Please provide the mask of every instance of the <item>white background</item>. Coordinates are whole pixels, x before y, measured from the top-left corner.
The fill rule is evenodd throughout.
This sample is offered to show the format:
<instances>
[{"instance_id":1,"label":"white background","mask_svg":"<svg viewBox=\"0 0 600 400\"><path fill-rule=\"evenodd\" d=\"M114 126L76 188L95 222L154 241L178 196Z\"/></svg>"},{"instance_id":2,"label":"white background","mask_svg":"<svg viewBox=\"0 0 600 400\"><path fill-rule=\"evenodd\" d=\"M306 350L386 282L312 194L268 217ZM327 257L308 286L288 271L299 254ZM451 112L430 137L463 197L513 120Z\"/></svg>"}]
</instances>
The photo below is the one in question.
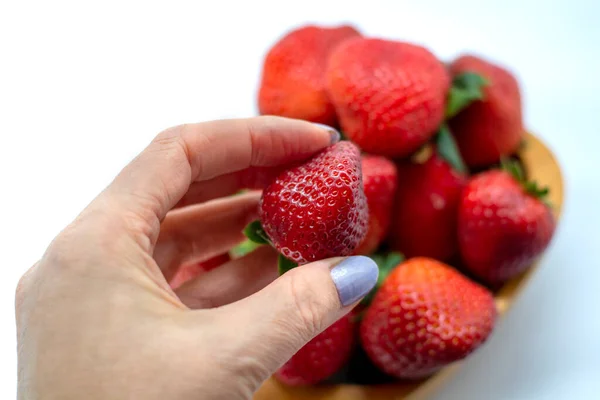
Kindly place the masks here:
<instances>
[{"instance_id":1,"label":"white background","mask_svg":"<svg viewBox=\"0 0 600 400\"><path fill-rule=\"evenodd\" d=\"M539 271L508 316L500 324L486 347L470 358L455 381L451 382L437 399L600 399L600 264L598 260L600 175L598 168L600 141L600 3L594 0L580 1L364 1L238 1L216 1L204 2L95 2L29 1L0 2L0 211L0 240L2 277L0 284L0 399L15 398L16 370L13 294L18 277L39 258L49 242L156 133L171 125L217 118L255 115L255 95L262 56L278 36L291 27L309 21L328 23L354 22L365 34L417 41L431 48L437 55L447 60L468 49L504 62L518 73L524 91L527 125L548 142L562 162L567 183L566 210L558 234Z\"/></svg>"}]
</instances>

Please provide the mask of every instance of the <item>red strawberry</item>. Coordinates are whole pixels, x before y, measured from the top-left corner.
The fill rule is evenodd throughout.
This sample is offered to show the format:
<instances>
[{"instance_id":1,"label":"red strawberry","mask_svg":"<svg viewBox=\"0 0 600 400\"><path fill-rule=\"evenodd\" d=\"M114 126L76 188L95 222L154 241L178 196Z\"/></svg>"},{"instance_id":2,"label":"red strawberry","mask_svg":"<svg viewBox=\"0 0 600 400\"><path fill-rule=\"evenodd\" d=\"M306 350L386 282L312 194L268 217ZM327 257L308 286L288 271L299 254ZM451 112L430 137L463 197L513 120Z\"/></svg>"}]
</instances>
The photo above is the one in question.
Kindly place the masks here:
<instances>
[{"instance_id":1,"label":"red strawberry","mask_svg":"<svg viewBox=\"0 0 600 400\"><path fill-rule=\"evenodd\" d=\"M474 102L449 121L451 130L456 136L459 147L467 165L474 167L479 167L493 164L498 162L502 156L509 155L516 151L523 137L523 128L521 98L517 81L508 71L474 56L464 56L459 58L451 64L450 69L454 77L467 72L480 74L487 82L483 87L482 99Z\"/></svg>"},{"instance_id":2,"label":"red strawberry","mask_svg":"<svg viewBox=\"0 0 600 400\"><path fill-rule=\"evenodd\" d=\"M172 278L169 283L172 288L175 289L204 272L207 272L231 260L228 253L224 253L202 262L181 266L174 276Z\"/></svg>"},{"instance_id":3,"label":"red strawberry","mask_svg":"<svg viewBox=\"0 0 600 400\"><path fill-rule=\"evenodd\" d=\"M350 255L365 237L368 223L368 208L363 189L360 155L357 147L349 142L340 142L326 149L303 164L292 168L279 175L263 192L259 207L259 215L264 230L274 247L287 258L297 263L302 264L330 257Z\"/></svg>"},{"instance_id":4,"label":"red strawberry","mask_svg":"<svg viewBox=\"0 0 600 400\"><path fill-rule=\"evenodd\" d=\"M432 137L444 117L446 98L450 82L448 72L432 53L422 47L406 43L376 39L354 38L346 41L340 45L332 52L327 69L327 86L344 132L350 139L367 152L375 154L397 157L407 156L414 152Z\"/></svg>"},{"instance_id":5,"label":"red strawberry","mask_svg":"<svg viewBox=\"0 0 600 400\"><path fill-rule=\"evenodd\" d=\"M461 192L467 181L465 175L454 168L443 158L435 152L430 158L422 164L412 163L402 163L398 170L402 180L394 205L394 213L389 243L392 249L403 253L406 257L423 256L434 258L440 260L448 260L458 252L457 226L458 205Z\"/></svg>"},{"instance_id":6,"label":"red strawberry","mask_svg":"<svg viewBox=\"0 0 600 400\"><path fill-rule=\"evenodd\" d=\"M360 35L355 29L349 26L344 26L333 28L326 28L314 26L306 26L289 33L273 46L267 55L264 63L258 100L260 113L277 115L307 120L335 126L336 122L335 110L326 93L324 72L330 51L345 39Z\"/></svg>"},{"instance_id":7,"label":"red strawberry","mask_svg":"<svg viewBox=\"0 0 600 400\"><path fill-rule=\"evenodd\" d=\"M387 235L389 228L392 209L392 205L397 187L397 171L394 163L383 157L378 156L364 155L362 158L362 171L364 190L368 205L369 211L369 224L366 236L360 245L355 251L355 254L370 254L375 251Z\"/></svg>"},{"instance_id":8,"label":"red strawberry","mask_svg":"<svg viewBox=\"0 0 600 400\"><path fill-rule=\"evenodd\" d=\"M496 315L493 296L487 289L471 281L450 267L440 262L426 258L413 258L401 264L392 271L376 294L361 323L360 336L364 349L373 362L386 373L399 378L417 379L430 375L451 362L464 358L482 344L487 338L492 330Z\"/></svg>"},{"instance_id":9,"label":"red strawberry","mask_svg":"<svg viewBox=\"0 0 600 400\"><path fill-rule=\"evenodd\" d=\"M551 209L539 198L546 193L531 184L523 184L506 171L494 170L479 174L470 181L462 194L459 207L458 232L460 251L464 264L471 272L491 285L500 284L525 270L547 247L553 235L555 224Z\"/></svg>"},{"instance_id":10,"label":"red strawberry","mask_svg":"<svg viewBox=\"0 0 600 400\"><path fill-rule=\"evenodd\" d=\"M288 385L306 385L315 384L328 378L340 369L349 359L354 342L354 328L351 313L336 322L301 348L293 357L276 372L275 376L282 382Z\"/></svg>"}]
</instances>

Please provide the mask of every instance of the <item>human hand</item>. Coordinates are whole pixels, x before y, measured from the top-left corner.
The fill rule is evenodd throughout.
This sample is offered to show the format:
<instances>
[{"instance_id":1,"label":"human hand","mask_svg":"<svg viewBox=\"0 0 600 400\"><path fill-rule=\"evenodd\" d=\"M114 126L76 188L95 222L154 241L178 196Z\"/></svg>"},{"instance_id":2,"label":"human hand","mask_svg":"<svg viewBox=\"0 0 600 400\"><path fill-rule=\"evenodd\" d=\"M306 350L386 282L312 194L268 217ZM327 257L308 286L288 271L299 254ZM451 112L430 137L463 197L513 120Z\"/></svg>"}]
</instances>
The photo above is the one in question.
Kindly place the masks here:
<instances>
[{"instance_id":1,"label":"human hand","mask_svg":"<svg viewBox=\"0 0 600 400\"><path fill-rule=\"evenodd\" d=\"M205 274L173 291L166 282L183 263L224 253L242 240L243 226L257 216L258 192L224 198L243 187L260 187L286 163L304 159L340 138L330 130L308 122L272 117L262 117L243 120L215 121L172 128L162 133L53 241L40 261L21 278L16 295L18 350L18 399L248 399L260 384L307 342L346 313L375 285L378 268L365 256L324 260L297 268L277 278L275 251L265 246Z\"/></svg>"}]
</instances>

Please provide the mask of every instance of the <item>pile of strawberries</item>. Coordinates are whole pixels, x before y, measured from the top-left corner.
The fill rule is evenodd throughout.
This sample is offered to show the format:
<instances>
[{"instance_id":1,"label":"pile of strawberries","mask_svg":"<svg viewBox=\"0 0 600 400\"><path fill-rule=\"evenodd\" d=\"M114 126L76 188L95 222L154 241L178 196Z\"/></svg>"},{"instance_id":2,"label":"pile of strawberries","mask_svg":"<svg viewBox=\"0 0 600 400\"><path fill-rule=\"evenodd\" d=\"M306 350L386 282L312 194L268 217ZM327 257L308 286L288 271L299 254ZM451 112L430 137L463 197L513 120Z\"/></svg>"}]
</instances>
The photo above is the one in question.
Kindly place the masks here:
<instances>
[{"instance_id":1,"label":"pile of strawberries","mask_svg":"<svg viewBox=\"0 0 600 400\"><path fill-rule=\"evenodd\" d=\"M525 137L518 81L506 70L480 58L467 54L446 65L425 48L409 43L365 37L350 26L331 28L308 26L292 31L275 44L266 56L258 100L260 113L303 119L339 128L345 138L304 163L282 173L264 190L260 205L260 220L246 230L251 239L274 246L280 253L280 271L332 256L368 255L378 262L380 273L378 285L354 311L317 336L276 373L279 380L290 385L314 384L326 380L347 364L358 342L372 363L389 376L400 379L420 379L471 353L489 337L497 315L492 291L527 269L549 244L555 228L554 216L544 198L548 191L526 180L515 156Z\"/></svg>"}]
</instances>

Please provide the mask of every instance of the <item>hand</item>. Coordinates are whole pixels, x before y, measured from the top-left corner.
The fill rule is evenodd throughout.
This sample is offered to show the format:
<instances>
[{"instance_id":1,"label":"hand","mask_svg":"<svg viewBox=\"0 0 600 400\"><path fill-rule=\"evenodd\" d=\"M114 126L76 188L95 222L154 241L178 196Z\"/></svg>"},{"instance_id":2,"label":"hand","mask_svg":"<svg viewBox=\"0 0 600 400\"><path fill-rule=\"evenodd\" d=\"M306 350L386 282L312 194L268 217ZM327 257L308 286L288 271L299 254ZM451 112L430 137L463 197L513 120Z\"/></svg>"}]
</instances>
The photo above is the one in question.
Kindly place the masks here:
<instances>
[{"instance_id":1,"label":"hand","mask_svg":"<svg viewBox=\"0 0 600 400\"><path fill-rule=\"evenodd\" d=\"M18 344L18 399L36 399L249 399L258 386L308 341L346 313L372 288L378 275L375 265L365 257L325 260L297 268L277 278L275 252L266 246L202 275L173 292L167 282L183 262L208 258L227 251L243 239L241 232L245 224L256 218L258 192L224 198L242 187L260 187L285 164L306 158L340 138L333 130L306 122L274 117L262 117L244 120L217 121L176 127L161 133L50 245L42 259L23 276L17 288L16 305Z\"/></svg>"}]
</instances>

